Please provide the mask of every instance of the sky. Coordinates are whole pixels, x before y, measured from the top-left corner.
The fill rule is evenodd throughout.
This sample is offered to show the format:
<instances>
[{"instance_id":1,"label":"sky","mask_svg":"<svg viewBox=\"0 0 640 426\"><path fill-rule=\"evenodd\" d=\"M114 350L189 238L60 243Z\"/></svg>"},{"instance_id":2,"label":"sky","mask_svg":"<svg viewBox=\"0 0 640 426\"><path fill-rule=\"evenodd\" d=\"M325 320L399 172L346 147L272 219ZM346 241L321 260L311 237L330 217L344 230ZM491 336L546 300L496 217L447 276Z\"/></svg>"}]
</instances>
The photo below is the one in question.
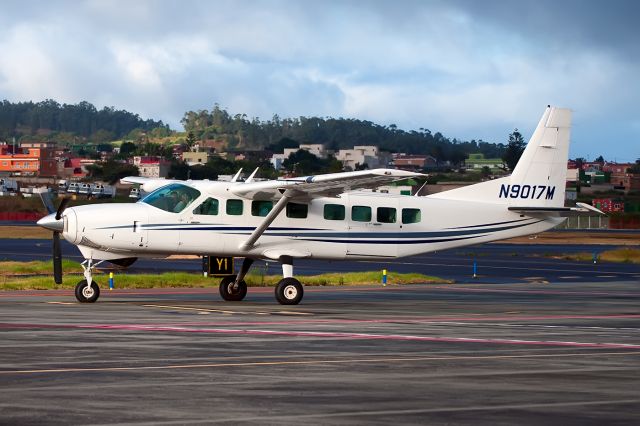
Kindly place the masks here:
<instances>
[{"instance_id":1,"label":"sky","mask_svg":"<svg viewBox=\"0 0 640 426\"><path fill-rule=\"evenodd\" d=\"M640 2L632 0L497 0L277 1L152 0L28 1L3 0L0 12L0 99L19 101L53 99L61 103L91 102L97 107L112 106L165 122L182 131L180 121L186 111L208 109L217 103L233 114L242 113L262 119L307 116L357 118L412 131L425 128L452 138L506 143L509 133L518 128L528 140L547 104L573 109L571 156L592 159L600 155L611 161L634 161L640 157L640 34Z\"/></svg>"}]
</instances>

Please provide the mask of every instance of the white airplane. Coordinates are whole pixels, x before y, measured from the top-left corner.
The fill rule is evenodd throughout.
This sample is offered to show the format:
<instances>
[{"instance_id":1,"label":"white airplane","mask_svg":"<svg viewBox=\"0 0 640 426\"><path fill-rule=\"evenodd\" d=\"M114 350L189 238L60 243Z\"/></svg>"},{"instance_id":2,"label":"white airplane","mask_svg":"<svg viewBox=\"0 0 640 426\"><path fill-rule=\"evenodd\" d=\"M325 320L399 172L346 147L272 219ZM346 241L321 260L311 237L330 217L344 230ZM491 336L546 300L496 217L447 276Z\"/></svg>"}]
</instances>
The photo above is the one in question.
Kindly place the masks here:
<instances>
[{"instance_id":1,"label":"white airplane","mask_svg":"<svg viewBox=\"0 0 640 426\"><path fill-rule=\"evenodd\" d=\"M564 207L571 113L568 109L547 107L512 175L428 196L399 196L356 190L376 187L393 181L424 175L400 170L379 169L257 182L253 180L253 174L244 182L237 181L237 175L231 182L209 181L185 181L128 177L123 182L140 183L148 195L137 203L103 204L65 208L68 200L64 199L55 213L51 201L47 202L50 213L37 224L53 231L54 275L57 284L62 280L59 234L78 247L85 259L83 263L84 278L76 287L75 296L81 302L95 302L99 296L99 288L93 280L93 269L105 260L126 267L140 257L164 257L174 254L188 254L245 258L238 274L222 278L219 288L222 299L229 301L240 301L246 296L247 288L244 278L255 259L277 261L282 264L283 278L274 289L277 302L287 305L298 304L303 296L303 286L293 275L293 264L296 259L360 260L365 259L385 260L537 233L553 228L572 212L600 211L582 203L573 208Z\"/></svg>"}]
</instances>

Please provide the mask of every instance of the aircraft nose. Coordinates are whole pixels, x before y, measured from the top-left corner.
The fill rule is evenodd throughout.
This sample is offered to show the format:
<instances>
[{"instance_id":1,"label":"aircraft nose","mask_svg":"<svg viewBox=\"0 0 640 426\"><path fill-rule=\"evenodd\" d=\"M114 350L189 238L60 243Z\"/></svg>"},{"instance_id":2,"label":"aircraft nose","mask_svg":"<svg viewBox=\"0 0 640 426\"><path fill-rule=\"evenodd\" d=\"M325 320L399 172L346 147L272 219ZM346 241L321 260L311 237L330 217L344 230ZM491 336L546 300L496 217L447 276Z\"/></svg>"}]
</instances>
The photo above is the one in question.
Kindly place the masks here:
<instances>
[{"instance_id":1,"label":"aircraft nose","mask_svg":"<svg viewBox=\"0 0 640 426\"><path fill-rule=\"evenodd\" d=\"M55 232L62 232L64 228L64 223L63 219L56 219L56 214L52 213L44 217L37 222L37 225Z\"/></svg>"}]
</instances>

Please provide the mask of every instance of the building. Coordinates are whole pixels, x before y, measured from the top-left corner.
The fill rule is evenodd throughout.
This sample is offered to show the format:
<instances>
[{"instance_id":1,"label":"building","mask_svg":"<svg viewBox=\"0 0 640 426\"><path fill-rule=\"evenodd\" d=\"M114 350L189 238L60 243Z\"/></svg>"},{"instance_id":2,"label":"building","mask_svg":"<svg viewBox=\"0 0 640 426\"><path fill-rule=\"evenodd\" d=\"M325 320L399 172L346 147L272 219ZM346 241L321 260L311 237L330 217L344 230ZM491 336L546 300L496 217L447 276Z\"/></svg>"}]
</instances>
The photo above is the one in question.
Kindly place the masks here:
<instances>
[{"instance_id":1,"label":"building","mask_svg":"<svg viewBox=\"0 0 640 426\"><path fill-rule=\"evenodd\" d=\"M285 148L283 154L285 159L289 157L291 154L295 153L300 150L303 150L308 152L319 158L325 158L329 155L329 151L325 150L324 145L320 144L301 144L296 148Z\"/></svg>"},{"instance_id":2,"label":"building","mask_svg":"<svg viewBox=\"0 0 640 426\"><path fill-rule=\"evenodd\" d=\"M605 163L602 167L602 172L609 172L613 175L618 174L625 174L629 168L635 167L635 163Z\"/></svg>"},{"instance_id":3,"label":"building","mask_svg":"<svg viewBox=\"0 0 640 426\"><path fill-rule=\"evenodd\" d=\"M624 200L619 200L611 199L592 199L592 205L600 210L605 213L624 212Z\"/></svg>"},{"instance_id":4,"label":"building","mask_svg":"<svg viewBox=\"0 0 640 426\"><path fill-rule=\"evenodd\" d=\"M636 165L635 163L605 163L602 169L604 172L609 174L609 182L616 187L623 187L625 191L640 190L640 174L628 173L628 170Z\"/></svg>"},{"instance_id":5,"label":"building","mask_svg":"<svg viewBox=\"0 0 640 426\"><path fill-rule=\"evenodd\" d=\"M66 178L83 178L88 175L88 171L87 166L95 164L97 160L81 158L79 157L71 157L65 159L63 163L63 167L60 176Z\"/></svg>"},{"instance_id":6,"label":"building","mask_svg":"<svg viewBox=\"0 0 640 426\"><path fill-rule=\"evenodd\" d=\"M187 151L182 153L181 158L185 162L190 166L198 165L202 165L206 164L209 159L210 155L208 152L199 152Z\"/></svg>"},{"instance_id":7,"label":"building","mask_svg":"<svg viewBox=\"0 0 640 426\"><path fill-rule=\"evenodd\" d=\"M133 159L133 164L139 169L139 176L153 178L164 178L168 177L169 167L170 169L170 163L160 157L152 156L135 156Z\"/></svg>"},{"instance_id":8,"label":"building","mask_svg":"<svg viewBox=\"0 0 640 426\"><path fill-rule=\"evenodd\" d=\"M488 159L484 157L484 154L480 153L475 153L473 154L469 154L469 156L465 161L465 165L468 170L480 170L484 167L488 167L492 171L503 171L506 167L503 160L499 158L490 158Z\"/></svg>"},{"instance_id":9,"label":"building","mask_svg":"<svg viewBox=\"0 0 640 426\"><path fill-rule=\"evenodd\" d=\"M577 182L580 180L580 176L579 169L575 168L568 168L567 170L566 181L569 182Z\"/></svg>"},{"instance_id":10,"label":"building","mask_svg":"<svg viewBox=\"0 0 640 426\"><path fill-rule=\"evenodd\" d=\"M437 167L437 161L434 157L426 155L416 155L398 154L394 154L391 166L397 169L401 169L411 171L421 171L426 168L433 167Z\"/></svg>"},{"instance_id":11,"label":"building","mask_svg":"<svg viewBox=\"0 0 640 426\"><path fill-rule=\"evenodd\" d=\"M336 159L342 162L344 168L348 170L355 170L364 166L365 164L370 169L386 166L386 162L381 161L380 154L377 146L354 146L354 149L340 149L336 155Z\"/></svg>"},{"instance_id":12,"label":"building","mask_svg":"<svg viewBox=\"0 0 640 426\"><path fill-rule=\"evenodd\" d=\"M271 158L270 157L270 162L275 170L280 170L284 161L284 160L288 158L287 154L286 157L284 153L280 154L273 154Z\"/></svg>"},{"instance_id":13,"label":"building","mask_svg":"<svg viewBox=\"0 0 640 426\"><path fill-rule=\"evenodd\" d=\"M625 192L634 191L640 191L640 174L625 173L624 175L616 175L615 178L612 174L611 181L615 186L619 186L624 187Z\"/></svg>"},{"instance_id":14,"label":"building","mask_svg":"<svg viewBox=\"0 0 640 426\"><path fill-rule=\"evenodd\" d=\"M26 143L21 143L19 147L7 144L0 144L0 172L24 175L47 176L56 176L57 172L57 163L55 157L55 144L44 142L30 142Z\"/></svg>"}]
</instances>

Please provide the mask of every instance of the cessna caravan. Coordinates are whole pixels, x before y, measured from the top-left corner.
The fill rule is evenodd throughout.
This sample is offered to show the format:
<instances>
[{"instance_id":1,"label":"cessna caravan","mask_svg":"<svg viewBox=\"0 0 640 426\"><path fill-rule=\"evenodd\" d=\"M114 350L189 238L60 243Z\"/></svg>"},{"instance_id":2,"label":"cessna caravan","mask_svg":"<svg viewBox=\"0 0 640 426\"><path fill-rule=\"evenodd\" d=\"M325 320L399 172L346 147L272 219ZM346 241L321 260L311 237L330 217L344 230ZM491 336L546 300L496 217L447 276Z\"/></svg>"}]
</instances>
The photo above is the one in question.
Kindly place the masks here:
<instances>
[{"instance_id":1,"label":"cessna caravan","mask_svg":"<svg viewBox=\"0 0 640 426\"><path fill-rule=\"evenodd\" d=\"M58 283L62 282L60 236L78 247L85 259L83 263L84 279L77 284L75 294L79 302L96 302L100 289L93 279L93 269L104 260L126 267L141 257L165 257L175 254L244 258L238 274L222 278L219 287L220 296L226 301L242 301L248 291L244 279L253 262L258 259L281 262L283 279L275 286L275 297L280 304L297 305L303 297L303 287L293 274L293 265L297 259L351 260L374 259L385 260L538 233L556 227L571 212L597 211L593 207L579 203L577 207L564 207L566 171L569 145L571 110L547 107L513 173L509 176L427 196L392 195L361 190L375 188L395 181L425 175L394 169L377 169L255 182L252 175L242 183L235 176L232 182L152 179L139 177L126 177L121 182L139 184L148 195L136 203L100 204L66 208L66 198L55 212L52 203L45 201L51 214L38 221L38 225L53 231L54 280Z\"/></svg>"}]
</instances>

